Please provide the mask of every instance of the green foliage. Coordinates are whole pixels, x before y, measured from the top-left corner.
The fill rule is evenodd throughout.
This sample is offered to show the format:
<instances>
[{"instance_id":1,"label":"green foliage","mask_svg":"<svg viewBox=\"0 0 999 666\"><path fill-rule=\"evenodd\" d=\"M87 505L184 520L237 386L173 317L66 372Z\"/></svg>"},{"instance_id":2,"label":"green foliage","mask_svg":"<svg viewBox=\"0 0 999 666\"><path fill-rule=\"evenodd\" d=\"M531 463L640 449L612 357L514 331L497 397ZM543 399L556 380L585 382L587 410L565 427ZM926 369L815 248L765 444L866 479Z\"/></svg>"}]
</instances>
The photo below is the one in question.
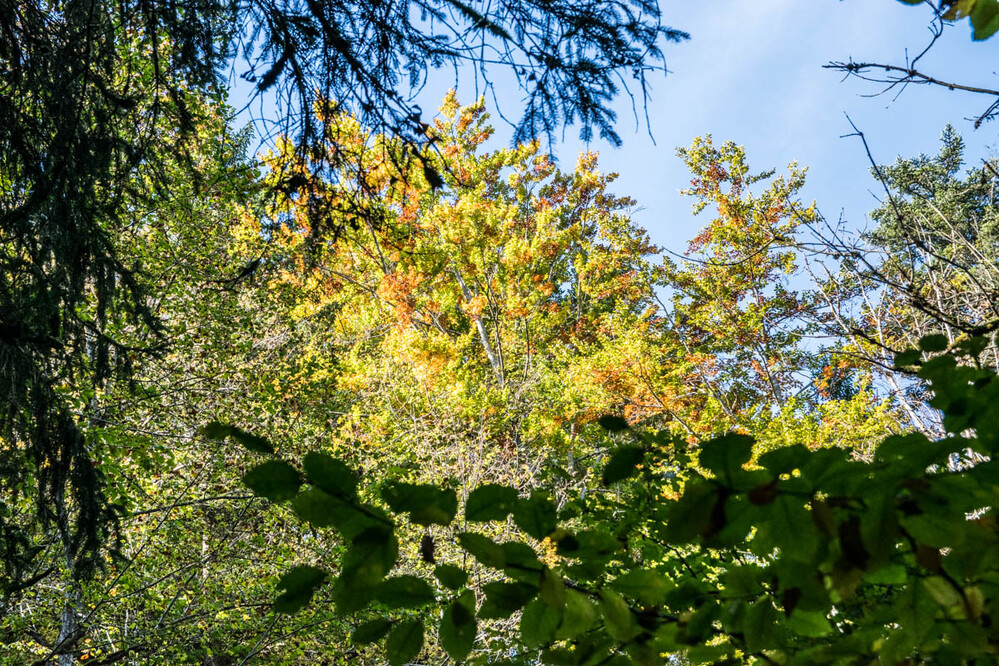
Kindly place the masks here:
<instances>
[{"instance_id":1,"label":"green foliage","mask_svg":"<svg viewBox=\"0 0 999 666\"><path fill-rule=\"evenodd\" d=\"M942 16L948 20L957 20L968 16L973 29L973 40L985 40L992 36L999 28L999 2L995 0L958 0L951 3L949 8Z\"/></svg>"},{"instance_id":2,"label":"green foliage","mask_svg":"<svg viewBox=\"0 0 999 666\"><path fill-rule=\"evenodd\" d=\"M461 549L503 578L482 584L479 608L463 568L439 564L434 577L449 591L436 595L433 579L409 574L383 579L397 565L396 518L360 536L343 535L350 543L334 585L342 613L360 612L376 599L385 609L440 606L439 641L450 658L461 661L472 653L480 625L520 614L519 649L554 664L580 664L603 658L629 663L659 663L663 654L679 654L692 663L716 663L722 657L742 663L826 663L915 660L954 662L993 659L997 642L994 599L999 595L999 544L993 514L999 488L992 458L999 449L999 377L991 370L959 365L951 353L916 362L919 376L929 383L949 434L935 442L920 434L887 437L871 462L855 461L846 451L796 446L770 451L753 462L753 438L729 432L700 444L699 468L684 475L682 491L677 496L656 465L666 460L655 446L628 447L627 466L610 458L621 500L600 496L582 501L583 513L563 524L546 492L519 499L514 490L490 483L471 492L465 512L481 523L513 520L524 536L501 542L472 531L456 536ZM382 495L392 511L418 525L448 525L455 515L449 490L392 483ZM414 658L422 647L423 621L411 618L395 624L384 646L391 664ZM356 631L356 642L379 641L389 625L387 619L370 621ZM300 588L296 601L308 598L320 578L312 573L306 582L289 588L277 603ZM558 555L542 561L533 540L551 541ZM976 464L953 465L954 458L970 451L986 457ZM344 501L358 512L378 513L355 497ZM925 351L941 351L939 338L929 337L920 344ZM669 441L653 435L650 445ZM487 510L493 500L501 510Z\"/></svg>"},{"instance_id":3,"label":"green foliage","mask_svg":"<svg viewBox=\"0 0 999 666\"><path fill-rule=\"evenodd\" d=\"M293 569L281 577L277 584L277 588L285 591L274 600L273 611L280 613L294 613L302 609L311 599L316 589L325 581L326 573L314 567L302 565Z\"/></svg>"}]
</instances>

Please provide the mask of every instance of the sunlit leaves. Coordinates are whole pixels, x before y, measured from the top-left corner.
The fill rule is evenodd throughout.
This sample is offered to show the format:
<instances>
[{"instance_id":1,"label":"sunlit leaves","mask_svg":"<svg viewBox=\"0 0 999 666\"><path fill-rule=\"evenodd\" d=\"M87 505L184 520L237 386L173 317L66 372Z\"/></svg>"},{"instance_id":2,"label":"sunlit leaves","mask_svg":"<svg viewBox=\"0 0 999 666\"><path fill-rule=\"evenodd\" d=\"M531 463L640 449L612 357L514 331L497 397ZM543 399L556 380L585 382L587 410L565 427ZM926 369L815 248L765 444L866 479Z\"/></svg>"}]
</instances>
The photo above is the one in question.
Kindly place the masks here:
<instances>
[{"instance_id":1,"label":"sunlit leaves","mask_svg":"<svg viewBox=\"0 0 999 666\"><path fill-rule=\"evenodd\" d=\"M393 522L354 496L336 497L314 487L297 495L292 506L315 524L344 524L323 517L322 507L340 506L372 521L363 531L342 530L348 541L340 575L333 584L338 611L355 613L373 599L389 610L438 608L440 645L454 661L466 659L475 647L479 620L519 619L519 647L557 664L611 656L625 663L657 663L663 652L681 652L691 663L711 663L737 653L822 659L832 653L862 660L904 659L907 654L978 656L987 650L999 549L991 517L967 519L996 497L990 461L947 473L939 451L959 451L951 438L935 443L920 434L887 437L871 462L855 461L846 451L793 446L764 453L753 466L754 438L730 432L700 444L699 470L689 472L681 492L667 499L660 494L666 480L650 473L617 488L622 501L606 498L585 506L587 511L559 515L548 493L537 491L522 499L513 489L489 483L471 492L465 514L482 522L512 519L519 530L501 542L471 531L457 534L457 546L497 579L475 581L464 568L442 563L433 572L444 596L423 576L411 573L391 575L399 552ZM396 482L382 487L385 501L419 527L452 520L458 506L451 490ZM423 647L423 621L413 618L402 621L374 620L355 630L355 643L375 642L388 633L385 649L391 664L415 657ZM307 567L281 580L285 593L274 606L290 613L306 604L325 574ZM967 391L966 368L932 359L921 364L939 394L952 397ZM652 463L655 438L646 438L623 469ZM995 403L971 402L972 419L995 409ZM872 610L871 597L882 599L890 611ZM940 636L963 641L959 649L940 642ZM576 520L588 529L568 529ZM476 592L483 600L476 614Z\"/></svg>"}]
</instances>

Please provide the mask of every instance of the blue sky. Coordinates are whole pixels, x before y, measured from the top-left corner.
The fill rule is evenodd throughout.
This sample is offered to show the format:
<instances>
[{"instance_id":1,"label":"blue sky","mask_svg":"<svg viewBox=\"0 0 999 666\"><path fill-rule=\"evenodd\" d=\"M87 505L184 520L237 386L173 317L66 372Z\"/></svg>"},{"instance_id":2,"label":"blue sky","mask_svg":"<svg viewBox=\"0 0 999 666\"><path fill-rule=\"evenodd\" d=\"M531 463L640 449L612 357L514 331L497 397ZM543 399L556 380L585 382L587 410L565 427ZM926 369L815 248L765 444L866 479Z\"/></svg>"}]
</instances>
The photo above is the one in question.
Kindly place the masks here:
<instances>
[{"instance_id":1,"label":"blue sky","mask_svg":"<svg viewBox=\"0 0 999 666\"><path fill-rule=\"evenodd\" d=\"M637 199L642 208L635 216L658 243L678 252L707 219L690 217L690 200L678 194L689 178L674 149L701 134L711 133L716 141L732 140L745 146L753 170L781 169L794 160L810 168L804 197L816 200L827 219L842 216L855 228L865 225L867 212L877 204L878 184L869 176L868 159L858 138L839 138L852 131L844 113L865 133L876 161L889 163L897 157L936 152L943 125L951 121L965 137L970 162L995 154L999 124L986 124L976 132L965 118L982 112L991 99L930 86L910 86L897 100L890 94L872 98L860 96L879 91L876 86L821 68L832 59L904 63L906 49L917 54L930 39L928 9L887 0L713 0L706 2L662 2L666 22L691 34L691 41L668 48L669 76L656 82L649 111L655 145L644 130L635 132L627 106L620 116L630 122L621 132L625 143L621 149L595 143L604 169L621 174L616 190ZM951 27L918 66L936 77L999 89L999 39L973 44L966 21ZM570 141L557 148L566 163L583 145Z\"/></svg>"},{"instance_id":2,"label":"blue sky","mask_svg":"<svg viewBox=\"0 0 999 666\"><path fill-rule=\"evenodd\" d=\"M875 159L884 164L897 157L936 152L941 129L950 121L966 138L969 163L997 154L997 124L986 124L976 132L965 118L983 112L989 98L930 86L911 86L900 96L863 97L879 90L876 86L822 68L829 60L904 63L906 51L917 54L929 40L929 9L887 0L660 0L665 23L691 33L691 40L665 47L670 75L654 80L649 112L653 142L642 120L636 125L629 99L618 104L623 145L619 149L598 141L588 147L600 152L601 169L621 174L613 191L637 199L636 221L649 230L654 242L678 252L707 220L690 216L690 201L679 195L689 178L674 149L710 132L718 143L730 139L745 146L752 170L782 169L792 160L810 168L804 198L816 200L827 219L845 218L852 227L864 227L868 211L877 205L878 184L869 176L868 159L858 138L840 138L851 132L846 113L866 135ZM967 20L952 26L919 65L920 70L942 79L999 89L999 35L988 42L972 43ZM434 75L417 99L424 109L433 109L455 81L452 73ZM564 167L571 168L577 152L587 147L574 138L576 130L568 129L567 140L553 147ZM500 86L495 93L506 115L516 118L521 91ZM471 78L463 75L457 86L460 99L473 102L477 94ZM509 142L510 129L495 115L498 141ZM235 90L233 102L239 107L239 95Z\"/></svg>"}]
</instances>

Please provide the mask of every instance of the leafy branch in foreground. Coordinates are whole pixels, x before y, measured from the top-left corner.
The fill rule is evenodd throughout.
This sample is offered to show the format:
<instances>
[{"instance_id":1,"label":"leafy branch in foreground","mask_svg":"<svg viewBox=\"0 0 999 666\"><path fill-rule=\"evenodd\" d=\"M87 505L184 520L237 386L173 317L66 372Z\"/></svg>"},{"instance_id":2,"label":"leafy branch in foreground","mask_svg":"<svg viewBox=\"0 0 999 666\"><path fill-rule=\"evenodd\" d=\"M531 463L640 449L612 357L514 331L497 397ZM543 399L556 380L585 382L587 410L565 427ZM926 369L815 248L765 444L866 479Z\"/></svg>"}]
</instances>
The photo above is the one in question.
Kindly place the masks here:
<instances>
[{"instance_id":1,"label":"leafy branch in foreground","mask_svg":"<svg viewBox=\"0 0 999 666\"><path fill-rule=\"evenodd\" d=\"M361 500L359 479L344 463L323 454L308 453L301 470L275 458L251 470L244 479L254 492L275 502L289 501L293 512L314 527L334 527L347 545L339 566L332 571L301 565L282 577L274 611L293 612L307 604L329 577L337 610L363 619L352 636L357 645L384 641L390 664L414 660L423 648L425 623L436 622L441 646L455 661L471 656L481 624L520 613L518 659L554 664L661 663L667 654L682 653L691 663L854 663L877 659L884 663L966 663L994 659L999 650L995 600L999 592L999 540L994 513L998 478L994 457L999 441L999 379L993 371L957 361L975 358L989 341L972 337L949 348L940 335L922 338L919 349L900 354L896 362L930 383L949 435L934 442L919 433L885 438L871 463L853 460L846 450L792 446L753 457L753 438L732 432L702 443L678 494L675 467L684 460L668 453L678 443L661 434L634 433L635 443L615 449L606 464L605 479L617 492L592 493L558 508L543 490L521 498L514 489L492 484L476 488L466 497L463 527L454 526L460 504L454 489L394 482L380 484L381 502ZM397 574L401 513L415 526L453 526L458 544L478 565L438 564L431 575ZM523 534L504 543L467 527L468 523L508 522L510 518ZM978 464L957 464L973 451L987 460Z\"/></svg>"}]
</instances>

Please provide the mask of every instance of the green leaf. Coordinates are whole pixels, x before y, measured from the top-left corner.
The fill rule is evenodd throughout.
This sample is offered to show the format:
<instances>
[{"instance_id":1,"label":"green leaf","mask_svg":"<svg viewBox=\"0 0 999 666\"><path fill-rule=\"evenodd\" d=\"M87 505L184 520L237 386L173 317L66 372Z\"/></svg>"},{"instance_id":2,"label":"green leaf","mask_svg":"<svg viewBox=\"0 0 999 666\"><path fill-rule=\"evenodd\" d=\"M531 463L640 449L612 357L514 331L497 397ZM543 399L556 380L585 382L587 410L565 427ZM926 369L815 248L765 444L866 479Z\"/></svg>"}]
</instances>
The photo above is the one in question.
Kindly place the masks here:
<instances>
[{"instance_id":1,"label":"green leaf","mask_svg":"<svg viewBox=\"0 0 999 666\"><path fill-rule=\"evenodd\" d=\"M384 498L395 513L408 512L412 522L420 526L439 525L449 525L457 511L457 496L453 489L442 489L432 485L421 485L395 482L387 484L382 493Z\"/></svg>"},{"instance_id":2,"label":"green leaf","mask_svg":"<svg viewBox=\"0 0 999 666\"><path fill-rule=\"evenodd\" d=\"M295 496L291 503L293 511L302 519L317 527L334 526L347 539L351 539L370 527L387 526L390 520L376 507L348 503L321 490L310 489L301 492Z\"/></svg>"},{"instance_id":3,"label":"green leaf","mask_svg":"<svg viewBox=\"0 0 999 666\"><path fill-rule=\"evenodd\" d=\"M411 575L402 575L387 579L379 586L375 594L376 599L392 609L420 607L436 601L436 597L430 585L422 579Z\"/></svg>"},{"instance_id":4,"label":"green leaf","mask_svg":"<svg viewBox=\"0 0 999 666\"><path fill-rule=\"evenodd\" d=\"M973 28L973 39L977 41L986 40L999 30L999 3L994 0L979 0L975 4L970 14L970 18Z\"/></svg>"},{"instance_id":5,"label":"green leaf","mask_svg":"<svg viewBox=\"0 0 999 666\"><path fill-rule=\"evenodd\" d=\"M542 572L540 579L539 592L542 599L551 606L560 610L565 606L566 594L566 589L562 576L550 568L546 567Z\"/></svg>"},{"instance_id":6,"label":"green leaf","mask_svg":"<svg viewBox=\"0 0 999 666\"><path fill-rule=\"evenodd\" d=\"M515 489L497 484L486 484L475 489L470 493L466 502L465 516L467 520L477 522L505 520L513 510L518 500L518 494Z\"/></svg>"},{"instance_id":7,"label":"green leaf","mask_svg":"<svg viewBox=\"0 0 999 666\"><path fill-rule=\"evenodd\" d=\"M386 655L390 666L401 666L414 660L420 653L423 647L424 633L422 621L418 620L407 620L399 623L389 634L386 643Z\"/></svg>"},{"instance_id":8,"label":"green leaf","mask_svg":"<svg viewBox=\"0 0 999 666\"><path fill-rule=\"evenodd\" d=\"M233 429L232 427L221 423L217 421L211 421L203 426L199 431L201 435L208 439L219 441L223 440L230 435Z\"/></svg>"},{"instance_id":9,"label":"green leaf","mask_svg":"<svg viewBox=\"0 0 999 666\"><path fill-rule=\"evenodd\" d=\"M379 618L364 623L358 626L351 634L351 642L356 645L367 645L380 640L386 635L392 626L392 622L389 619Z\"/></svg>"},{"instance_id":10,"label":"green leaf","mask_svg":"<svg viewBox=\"0 0 999 666\"><path fill-rule=\"evenodd\" d=\"M297 612L308 604L317 589L326 580L326 573L318 568L306 565L301 565L292 569L280 578L277 584L277 588L285 591L274 600L273 610L278 613L292 614Z\"/></svg>"},{"instance_id":11,"label":"green leaf","mask_svg":"<svg viewBox=\"0 0 999 666\"><path fill-rule=\"evenodd\" d=\"M434 575L443 586L452 590L457 590L463 587L468 582L468 573L456 566L445 564L437 566L434 571Z\"/></svg>"},{"instance_id":12,"label":"green leaf","mask_svg":"<svg viewBox=\"0 0 999 666\"><path fill-rule=\"evenodd\" d=\"M290 499L296 495L301 484L301 479L297 470L288 463L280 460L271 460L258 465L247 472L243 477L243 483L257 495L275 502L280 502Z\"/></svg>"},{"instance_id":13,"label":"green leaf","mask_svg":"<svg viewBox=\"0 0 999 666\"><path fill-rule=\"evenodd\" d=\"M833 628L826 617L824 613L816 611L809 611L795 610L784 622L785 626L798 635L813 638L824 636L832 632Z\"/></svg>"},{"instance_id":14,"label":"green leaf","mask_svg":"<svg viewBox=\"0 0 999 666\"><path fill-rule=\"evenodd\" d=\"M717 476L730 479L741 470L743 465L751 459L754 440L751 436L734 433L728 433L703 443L700 448L699 463L702 467L711 471Z\"/></svg>"},{"instance_id":15,"label":"green leaf","mask_svg":"<svg viewBox=\"0 0 999 666\"><path fill-rule=\"evenodd\" d=\"M786 560L801 561L810 561L820 541L820 535L809 512L796 497L781 495L774 502L756 509L763 517L757 524L757 532L752 542L753 551L761 555L765 555L778 547Z\"/></svg>"},{"instance_id":16,"label":"green leaf","mask_svg":"<svg viewBox=\"0 0 999 666\"><path fill-rule=\"evenodd\" d=\"M231 431L230 436L250 451L261 453L274 453L275 447L265 438L248 433L234 426Z\"/></svg>"},{"instance_id":17,"label":"green leaf","mask_svg":"<svg viewBox=\"0 0 999 666\"><path fill-rule=\"evenodd\" d=\"M667 521L663 531L666 540L674 544L681 544L693 541L706 532L712 520L712 510L718 499L718 489L712 484L705 482L695 482L687 485L682 496L677 501L666 504Z\"/></svg>"},{"instance_id":18,"label":"green leaf","mask_svg":"<svg viewBox=\"0 0 999 666\"><path fill-rule=\"evenodd\" d=\"M802 469L811 457L811 453L804 445L796 444L791 446L783 447L767 452L759 457L759 464L764 468L776 476L792 473L796 469Z\"/></svg>"},{"instance_id":19,"label":"green leaf","mask_svg":"<svg viewBox=\"0 0 999 666\"><path fill-rule=\"evenodd\" d=\"M930 597L944 608L960 608L963 603L961 592L945 579L939 576L931 576L924 579L923 584Z\"/></svg>"},{"instance_id":20,"label":"green leaf","mask_svg":"<svg viewBox=\"0 0 999 666\"><path fill-rule=\"evenodd\" d=\"M476 637L477 629L475 614L475 596L471 590L467 590L445 608L440 625L439 634L441 645L452 659L459 662L466 658L473 648Z\"/></svg>"},{"instance_id":21,"label":"green leaf","mask_svg":"<svg viewBox=\"0 0 999 666\"><path fill-rule=\"evenodd\" d=\"M626 420L623 417L615 415L604 415L598 418L598 424L604 429L610 432L620 432L628 429L629 427Z\"/></svg>"},{"instance_id":22,"label":"green leaf","mask_svg":"<svg viewBox=\"0 0 999 666\"><path fill-rule=\"evenodd\" d=\"M613 589L630 598L649 606L659 606L665 601L666 596L673 587L672 583L659 573L645 569L633 569L620 576L609 584Z\"/></svg>"},{"instance_id":23,"label":"green leaf","mask_svg":"<svg viewBox=\"0 0 999 666\"><path fill-rule=\"evenodd\" d=\"M343 462L324 453L310 452L303 458L303 468L308 481L314 486L334 496L349 500L356 498L356 488L358 481L358 476Z\"/></svg>"},{"instance_id":24,"label":"green leaf","mask_svg":"<svg viewBox=\"0 0 999 666\"><path fill-rule=\"evenodd\" d=\"M633 614L626 603L620 595L610 589L604 589L599 592L600 601L599 608L605 620L607 630L611 637L622 643L628 642L641 632Z\"/></svg>"},{"instance_id":25,"label":"green leaf","mask_svg":"<svg viewBox=\"0 0 999 666\"><path fill-rule=\"evenodd\" d=\"M942 334L932 334L922 337L918 342L920 349L926 352L940 352L946 350L949 344L948 338Z\"/></svg>"},{"instance_id":26,"label":"green leaf","mask_svg":"<svg viewBox=\"0 0 999 666\"><path fill-rule=\"evenodd\" d=\"M554 503L548 498L548 493L541 491L535 491L530 498L518 500L513 511L514 522L526 533L538 540L543 539L557 528L557 509Z\"/></svg>"},{"instance_id":27,"label":"green leaf","mask_svg":"<svg viewBox=\"0 0 999 666\"><path fill-rule=\"evenodd\" d=\"M391 530L384 527L372 527L362 532L352 540L342 560L341 573L334 586L334 596L338 613L351 613L361 609L373 598L376 590L384 577L394 566L398 553L398 542Z\"/></svg>"},{"instance_id":28,"label":"green leaf","mask_svg":"<svg viewBox=\"0 0 999 666\"><path fill-rule=\"evenodd\" d=\"M908 349L895 354L894 364L895 368L904 368L917 365L921 362L922 356L920 351L912 349Z\"/></svg>"},{"instance_id":29,"label":"green leaf","mask_svg":"<svg viewBox=\"0 0 999 666\"><path fill-rule=\"evenodd\" d=\"M603 477L603 485L607 486L634 476L638 473L637 465L641 464L644 458L645 451L642 447L628 446L616 449L612 454L604 470Z\"/></svg>"},{"instance_id":30,"label":"green leaf","mask_svg":"<svg viewBox=\"0 0 999 666\"><path fill-rule=\"evenodd\" d=\"M217 421L211 421L200 429L202 435L209 439L220 441L230 437L251 451L261 453L274 453L275 448L267 439L248 433L237 427L223 424Z\"/></svg>"},{"instance_id":31,"label":"green leaf","mask_svg":"<svg viewBox=\"0 0 999 666\"><path fill-rule=\"evenodd\" d=\"M483 586L483 591L485 595L485 599L479 611L479 616L484 619L505 619L522 608L538 594L538 587L527 583L519 582L492 582Z\"/></svg>"},{"instance_id":32,"label":"green leaf","mask_svg":"<svg viewBox=\"0 0 999 666\"><path fill-rule=\"evenodd\" d=\"M764 597L747 607L743 619L743 634L747 650L752 653L777 647L781 639L778 629L781 625L781 617L768 598Z\"/></svg>"},{"instance_id":33,"label":"green leaf","mask_svg":"<svg viewBox=\"0 0 999 666\"><path fill-rule=\"evenodd\" d=\"M572 639L582 635L592 627L597 618L597 610L585 594L573 589L566 589L565 607L562 616L562 621L555 635L558 640Z\"/></svg>"},{"instance_id":34,"label":"green leaf","mask_svg":"<svg viewBox=\"0 0 999 666\"><path fill-rule=\"evenodd\" d=\"M529 545L516 541L499 544L504 560L503 572L512 579L529 583L533 585L539 585L541 575L545 567L539 560L535 551Z\"/></svg>"},{"instance_id":35,"label":"green leaf","mask_svg":"<svg viewBox=\"0 0 999 666\"><path fill-rule=\"evenodd\" d=\"M521 639L525 647L533 650L550 643L554 638L556 632L561 623L562 615L561 611L552 607L540 599L535 599L527 604L522 615L520 625Z\"/></svg>"},{"instance_id":36,"label":"green leaf","mask_svg":"<svg viewBox=\"0 0 999 666\"><path fill-rule=\"evenodd\" d=\"M577 559L599 561L609 559L622 550L622 543L611 534L601 529L579 531L574 535L567 535L558 541L556 551L560 555Z\"/></svg>"},{"instance_id":37,"label":"green leaf","mask_svg":"<svg viewBox=\"0 0 999 666\"><path fill-rule=\"evenodd\" d=\"M457 538L460 546L474 557L482 564L486 566L498 569L502 569L505 565L505 558L502 550L500 546L485 536L475 533L464 532L459 534Z\"/></svg>"}]
</instances>

